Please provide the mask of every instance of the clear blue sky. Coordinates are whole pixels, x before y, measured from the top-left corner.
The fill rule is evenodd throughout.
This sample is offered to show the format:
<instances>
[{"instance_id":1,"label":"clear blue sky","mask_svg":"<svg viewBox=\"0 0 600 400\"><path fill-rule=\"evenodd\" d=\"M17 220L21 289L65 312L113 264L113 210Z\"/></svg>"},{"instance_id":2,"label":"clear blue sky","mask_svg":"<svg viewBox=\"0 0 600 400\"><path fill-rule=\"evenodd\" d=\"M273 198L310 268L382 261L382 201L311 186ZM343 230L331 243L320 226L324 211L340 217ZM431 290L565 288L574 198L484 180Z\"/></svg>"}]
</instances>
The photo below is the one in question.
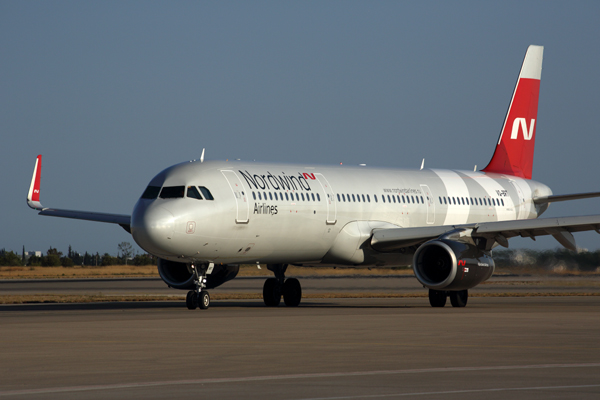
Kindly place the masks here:
<instances>
[{"instance_id":1,"label":"clear blue sky","mask_svg":"<svg viewBox=\"0 0 600 400\"><path fill-rule=\"evenodd\" d=\"M24 204L36 155L43 154L42 202L45 206L128 214L150 179L161 170L177 162L198 158L205 146L207 159L239 158L263 161L419 167L424 156L426 167L468 169L485 166L492 154L525 51L529 44L545 45L533 178L549 185L556 194L600 191L599 167L600 129L600 1L406 2L305 1L301 2L162 2L0 1L0 183L0 248L46 251L51 245L64 252L70 244L77 251L117 252L117 243L134 240L119 226L38 216ZM546 216L582 215L600 213L600 198L552 205ZM558 244L551 238L536 241L521 239L510 241L513 247L554 248ZM595 233L576 234L579 246L600 249L600 235Z\"/></svg>"}]
</instances>

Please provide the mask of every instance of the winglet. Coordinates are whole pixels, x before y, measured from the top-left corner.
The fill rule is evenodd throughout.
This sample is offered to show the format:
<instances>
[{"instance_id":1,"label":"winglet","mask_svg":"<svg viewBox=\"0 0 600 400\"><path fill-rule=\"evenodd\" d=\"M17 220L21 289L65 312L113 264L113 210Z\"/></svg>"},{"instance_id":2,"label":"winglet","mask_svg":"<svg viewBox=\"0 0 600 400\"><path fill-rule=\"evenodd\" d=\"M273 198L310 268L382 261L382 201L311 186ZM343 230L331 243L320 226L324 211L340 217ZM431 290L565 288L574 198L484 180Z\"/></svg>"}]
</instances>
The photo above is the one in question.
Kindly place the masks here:
<instances>
[{"instance_id":1,"label":"winglet","mask_svg":"<svg viewBox=\"0 0 600 400\"><path fill-rule=\"evenodd\" d=\"M28 193L27 199L27 203L30 208L38 210L44 209L40 202L40 188L41 166L42 156L38 154L36 161L30 186Z\"/></svg>"}]
</instances>

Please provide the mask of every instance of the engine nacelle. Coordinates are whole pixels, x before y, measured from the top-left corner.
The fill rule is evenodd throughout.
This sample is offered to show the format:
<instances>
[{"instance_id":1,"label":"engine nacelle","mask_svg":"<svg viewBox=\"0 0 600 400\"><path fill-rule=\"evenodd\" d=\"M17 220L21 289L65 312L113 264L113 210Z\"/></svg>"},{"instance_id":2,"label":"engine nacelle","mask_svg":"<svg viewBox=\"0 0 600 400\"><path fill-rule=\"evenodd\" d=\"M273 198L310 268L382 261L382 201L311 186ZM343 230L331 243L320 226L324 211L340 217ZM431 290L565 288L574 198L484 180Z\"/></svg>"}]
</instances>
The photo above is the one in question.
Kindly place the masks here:
<instances>
[{"instance_id":1,"label":"engine nacelle","mask_svg":"<svg viewBox=\"0 0 600 400\"><path fill-rule=\"evenodd\" d=\"M173 288L187 290L194 289L194 279L192 269L185 263L180 263L162 259L158 259L158 271L161 278L166 284ZM239 271L239 265L214 265L213 272L206 277L206 288L211 289L217 287L230 280L236 277Z\"/></svg>"},{"instance_id":2,"label":"engine nacelle","mask_svg":"<svg viewBox=\"0 0 600 400\"><path fill-rule=\"evenodd\" d=\"M492 258L473 245L446 239L435 239L420 246L415 253L413 259L413 270L419 282L429 289L440 290L460 290L469 289L490 278L494 271L494 263Z\"/></svg>"}]
</instances>

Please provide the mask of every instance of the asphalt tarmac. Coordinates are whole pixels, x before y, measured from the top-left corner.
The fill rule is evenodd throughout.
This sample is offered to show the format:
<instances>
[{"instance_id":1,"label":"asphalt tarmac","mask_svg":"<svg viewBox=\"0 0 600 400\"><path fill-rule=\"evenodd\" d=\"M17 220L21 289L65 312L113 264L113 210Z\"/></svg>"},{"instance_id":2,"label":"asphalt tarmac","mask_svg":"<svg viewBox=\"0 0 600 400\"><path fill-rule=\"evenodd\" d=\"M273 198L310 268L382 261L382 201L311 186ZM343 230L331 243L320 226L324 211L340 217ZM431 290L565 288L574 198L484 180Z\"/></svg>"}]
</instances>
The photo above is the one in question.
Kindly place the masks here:
<instances>
[{"instance_id":1,"label":"asphalt tarmac","mask_svg":"<svg viewBox=\"0 0 600 400\"><path fill-rule=\"evenodd\" d=\"M0 295L64 294L71 295L183 295L187 292L169 288L160 278L119 278L117 279L66 279L44 280L0 280ZM413 275L399 275L375 276L310 276L298 277L302 285L303 293L310 294L349 293L390 293L423 294L427 292ZM507 276L496 276L469 291L473 294L480 293L588 293L593 292L600 293L600 276L564 276L511 275ZM262 288L266 277L238 277L211 291L215 293L262 293Z\"/></svg>"},{"instance_id":2,"label":"asphalt tarmac","mask_svg":"<svg viewBox=\"0 0 600 400\"><path fill-rule=\"evenodd\" d=\"M550 297L472 297L466 308L432 309L424 298L366 299L305 299L298 308L267 308L259 301L215 301L209 310L188 310L179 302L0 305L0 398L47 399L215 398L220 399L360 399L381 398L456 399L555 398L600 399L600 296ZM499 284L500 290L521 290L522 280L515 278L511 284ZM588 292L595 287L577 279L568 286ZM560 288L565 286L551 280L529 286L537 290L541 287ZM240 285L262 287L262 280L240 280ZM322 286L337 287L339 280L323 280ZM414 281L405 277L387 280L397 283ZM318 280L302 280L305 289ZM156 281L139 281L140 285L155 285ZM9 285L0 285L0 291L5 294ZM102 291L111 289L110 280L105 286Z\"/></svg>"}]
</instances>

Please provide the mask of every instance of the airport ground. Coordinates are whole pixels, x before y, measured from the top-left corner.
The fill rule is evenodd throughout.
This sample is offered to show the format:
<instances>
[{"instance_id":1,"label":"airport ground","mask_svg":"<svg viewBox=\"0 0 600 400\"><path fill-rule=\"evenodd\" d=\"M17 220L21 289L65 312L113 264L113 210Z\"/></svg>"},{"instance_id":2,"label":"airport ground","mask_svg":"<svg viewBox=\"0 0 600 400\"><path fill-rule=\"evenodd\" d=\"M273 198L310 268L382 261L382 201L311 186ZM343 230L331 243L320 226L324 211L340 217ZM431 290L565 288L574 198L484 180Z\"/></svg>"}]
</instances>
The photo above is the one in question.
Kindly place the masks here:
<instances>
[{"instance_id":1,"label":"airport ground","mask_svg":"<svg viewBox=\"0 0 600 400\"><path fill-rule=\"evenodd\" d=\"M259 299L215 300L209 310L187 310L182 301L68 303L64 304L9 304L0 306L0 397L25 399L104 398L233 398L314 399L413 398L425 399L594 398L600 397L600 277L576 277L505 276L495 278L472 291L467 308L430 308L423 289L413 278L398 276L351 277L301 278L306 297L298 308L266 308ZM138 279L22 280L0 281L1 295L32 295L43 293L60 295L97 293L106 296L157 294L163 296L174 293L158 279ZM264 277L238 278L211 293L260 293ZM362 296L371 293L373 297L341 298L343 294ZM327 298L334 292L341 296Z\"/></svg>"}]
</instances>

